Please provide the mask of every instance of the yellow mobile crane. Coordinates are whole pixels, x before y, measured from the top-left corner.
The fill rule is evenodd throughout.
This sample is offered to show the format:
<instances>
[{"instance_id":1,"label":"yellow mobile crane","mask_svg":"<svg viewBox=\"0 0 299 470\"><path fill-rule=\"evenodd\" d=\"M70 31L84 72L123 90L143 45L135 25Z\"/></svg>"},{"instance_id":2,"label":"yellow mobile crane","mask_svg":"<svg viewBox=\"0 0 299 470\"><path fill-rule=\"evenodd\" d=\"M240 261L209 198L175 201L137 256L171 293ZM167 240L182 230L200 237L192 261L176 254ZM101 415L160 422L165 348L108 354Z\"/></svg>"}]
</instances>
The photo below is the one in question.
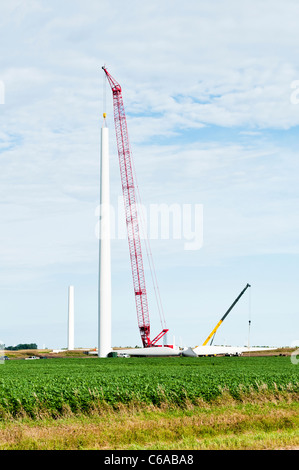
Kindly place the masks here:
<instances>
[{"instance_id":1,"label":"yellow mobile crane","mask_svg":"<svg viewBox=\"0 0 299 470\"><path fill-rule=\"evenodd\" d=\"M217 324L205 341L204 340L203 346L207 345L207 344L209 341L215 334L220 325L221 325L226 317L235 305L239 300L243 294L244 294L248 287L251 287L248 283L247 284L245 287L226 312Z\"/></svg>"}]
</instances>

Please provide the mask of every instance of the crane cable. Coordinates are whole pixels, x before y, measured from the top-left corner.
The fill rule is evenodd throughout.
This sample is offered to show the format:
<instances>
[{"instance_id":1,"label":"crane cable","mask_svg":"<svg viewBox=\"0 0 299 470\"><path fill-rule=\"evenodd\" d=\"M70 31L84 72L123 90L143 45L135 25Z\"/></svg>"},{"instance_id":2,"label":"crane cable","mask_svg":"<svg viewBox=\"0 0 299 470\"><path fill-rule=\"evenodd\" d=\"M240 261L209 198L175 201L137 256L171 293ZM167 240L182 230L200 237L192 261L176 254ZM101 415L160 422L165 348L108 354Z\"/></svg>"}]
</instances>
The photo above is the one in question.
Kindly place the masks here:
<instances>
[{"instance_id":1,"label":"crane cable","mask_svg":"<svg viewBox=\"0 0 299 470\"><path fill-rule=\"evenodd\" d=\"M162 328L166 328L166 324L162 302L155 269L152 253L146 228L145 215L144 217L143 206L141 200L134 161L133 154L130 148L132 166L133 170L134 178L135 182L137 199L140 209L140 226L142 230L145 243L146 252L148 260L156 301L162 327ZM103 87L102 91L103 95L103 117L105 123L106 115L106 81L107 83L105 70L103 68ZM130 147L130 141L129 144Z\"/></svg>"},{"instance_id":2,"label":"crane cable","mask_svg":"<svg viewBox=\"0 0 299 470\"><path fill-rule=\"evenodd\" d=\"M106 109L106 81L107 83L105 71L103 69L103 82L102 91L103 109L103 118L106 119L106 114L107 116Z\"/></svg>"},{"instance_id":3,"label":"crane cable","mask_svg":"<svg viewBox=\"0 0 299 470\"><path fill-rule=\"evenodd\" d=\"M251 321L251 289L249 292L248 311L249 309L248 314L248 349L250 349L250 337Z\"/></svg>"},{"instance_id":4,"label":"crane cable","mask_svg":"<svg viewBox=\"0 0 299 470\"><path fill-rule=\"evenodd\" d=\"M162 328L166 328L166 323L160 292L157 280L156 272L149 240L148 234L147 232L145 218L142 204L141 199L135 166L133 157L132 159L132 164L136 188L137 198L139 205L140 210L139 212L141 216L140 219L140 225L142 229L145 244L146 252L149 264L150 272L153 284L155 296L161 324Z\"/></svg>"}]
</instances>

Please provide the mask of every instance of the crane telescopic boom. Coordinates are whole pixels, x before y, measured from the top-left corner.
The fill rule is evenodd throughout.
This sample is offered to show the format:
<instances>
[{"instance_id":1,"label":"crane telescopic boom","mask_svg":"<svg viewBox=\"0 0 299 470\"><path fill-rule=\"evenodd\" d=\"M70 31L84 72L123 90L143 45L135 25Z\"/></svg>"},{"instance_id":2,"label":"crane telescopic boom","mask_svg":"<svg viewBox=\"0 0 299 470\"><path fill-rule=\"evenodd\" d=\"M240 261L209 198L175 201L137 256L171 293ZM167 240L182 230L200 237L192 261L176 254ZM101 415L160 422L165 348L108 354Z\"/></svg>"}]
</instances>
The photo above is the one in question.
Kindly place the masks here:
<instances>
[{"instance_id":1,"label":"crane telescopic boom","mask_svg":"<svg viewBox=\"0 0 299 470\"><path fill-rule=\"evenodd\" d=\"M226 317L232 309L242 296L244 294L248 287L251 287L248 283L247 284L245 287L226 312L217 324L205 341L204 340L203 346L205 346L216 332L219 327L223 322Z\"/></svg>"},{"instance_id":2,"label":"crane telescopic boom","mask_svg":"<svg viewBox=\"0 0 299 470\"><path fill-rule=\"evenodd\" d=\"M134 291L137 314L138 325L142 341L144 347L150 347L155 345L157 341L167 333L168 329L163 329L151 342L150 337L150 323L148 303L143 264L136 200L136 194L133 173L133 169L125 111L123 102L121 86L109 73L104 65L102 68L105 73L113 94L113 101L114 119L118 152L121 180L124 201L128 240L131 264Z\"/></svg>"}]
</instances>

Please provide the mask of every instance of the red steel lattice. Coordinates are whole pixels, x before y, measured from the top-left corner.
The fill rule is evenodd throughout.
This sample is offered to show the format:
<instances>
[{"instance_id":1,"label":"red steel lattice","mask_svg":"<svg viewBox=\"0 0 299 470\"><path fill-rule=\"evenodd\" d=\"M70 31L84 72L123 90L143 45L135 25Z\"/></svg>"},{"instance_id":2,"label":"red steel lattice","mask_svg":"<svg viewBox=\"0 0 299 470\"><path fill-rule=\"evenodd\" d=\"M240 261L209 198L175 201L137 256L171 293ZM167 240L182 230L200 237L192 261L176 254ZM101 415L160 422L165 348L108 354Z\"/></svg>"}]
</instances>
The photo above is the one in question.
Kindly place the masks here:
<instances>
[{"instance_id":1,"label":"red steel lattice","mask_svg":"<svg viewBox=\"0 0 299 470\"><path fill-rule=\"evenodd\" d=\"M127 125L122 95L121 85L111 76L105 67L102 67L105 73L112 90L115 127L119 161L122 188L124 200L125 211L129 249L137 314L138 325L142 341L144 347L154 346L158 340L165 335L168 329L164 329L155 337L153 341L150 340L150 321L146 287L139 229L135 189L131 154L129 142Z\"/></svg>"}]
</instances>

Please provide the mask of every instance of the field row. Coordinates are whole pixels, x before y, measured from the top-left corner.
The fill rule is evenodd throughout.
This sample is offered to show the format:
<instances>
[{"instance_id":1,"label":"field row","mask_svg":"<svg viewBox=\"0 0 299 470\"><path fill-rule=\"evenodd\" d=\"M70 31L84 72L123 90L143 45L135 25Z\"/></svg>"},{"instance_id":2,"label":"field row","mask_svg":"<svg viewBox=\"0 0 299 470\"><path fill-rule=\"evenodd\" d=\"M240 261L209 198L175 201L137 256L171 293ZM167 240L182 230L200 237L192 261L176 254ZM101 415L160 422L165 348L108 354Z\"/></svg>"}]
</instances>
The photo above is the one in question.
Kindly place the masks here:
<instances>
[{"instance_id":1,"label":"field row","mask_svg":"<svg viewBox=\"0 0 299 470\"><path fill-rule=\"evenodd\" d=\"M54 359L35 361L7 361L0 369L0 417L24 415L34 417L46 412L51 416L63 415L67 411L74 413L87 413L92 409L108 405L116 408L120 405L129 405L133 403L140 405L169 406L183 407L187 404L197 405L201 401L210 402L220 398L225 393L235 400L240 400L251 394L262 396L277 394L290 394L294 397L299 396L299 379L298 368L286 357L271 357L263 358L255 357L223 358L160 358L101 359L97 358L77 359Z\"/></svg>"}]
</instances>

